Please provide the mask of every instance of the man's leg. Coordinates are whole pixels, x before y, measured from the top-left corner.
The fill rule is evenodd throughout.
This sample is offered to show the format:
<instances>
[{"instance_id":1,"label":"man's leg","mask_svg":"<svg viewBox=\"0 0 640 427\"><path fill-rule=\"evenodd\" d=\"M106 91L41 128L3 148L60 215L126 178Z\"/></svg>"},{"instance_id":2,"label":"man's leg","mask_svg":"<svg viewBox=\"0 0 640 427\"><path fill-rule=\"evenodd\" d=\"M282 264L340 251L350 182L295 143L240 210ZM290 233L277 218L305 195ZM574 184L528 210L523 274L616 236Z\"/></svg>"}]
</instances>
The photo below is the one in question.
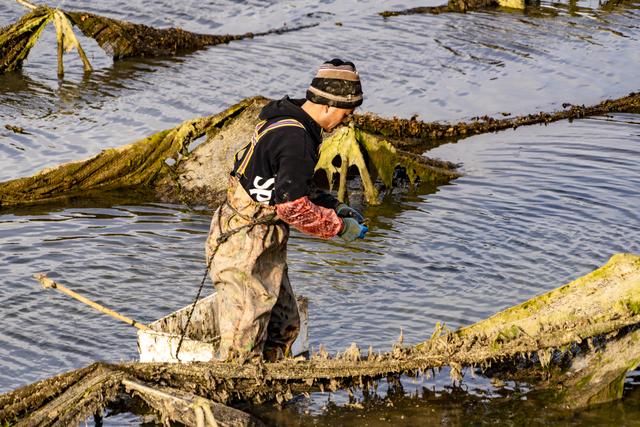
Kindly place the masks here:
<instances>
[{"instance_id":1,"label":"man's leg","mask_svg":"<svg viewBox=\"0 0 640 427\"><path fill-rule=\"evenodd\" d=\"M216 319L220 333L219 355L222 360L235 358L246 359L261 358L264 343L266 339L270 311L275 303L277 297L275 295L256 294L255 280L241 271L233 271L229 269L218 275L219 280L215 283L216 295Z\"/></svg>"},{"instance_id":2,"label":"man's leg","mask_svg":"<svg viewBox=\"0 0 640 427\"><path fill-rule=\"evenodd\" d=\"M264 356L266 360L274 361L290 355L291 346L297 337L300 329L300 319L296 299L289 280L287 268L285 267L279 291L278 298L272 310L267 329L267 333L266 342L264 348Z\"/></svg>"},{"instance_id":3,"label":"man's leg","mask_svg":"<svg viewBox=\"0 0 640 427\"><path fill-rule=\"evenodd\" d=\"M223 360L238 357L242 359L262 357L271 311L278 299L285 269L287 229L281 225L261 225L233 234L218 247L215 243L217 236L246 222L237 223L235 213L224 206L214 216L207 244L207 256L215 253L210 274L217 293L215 315L220 334L219 357Z\"/></svg>"}]
</instances>

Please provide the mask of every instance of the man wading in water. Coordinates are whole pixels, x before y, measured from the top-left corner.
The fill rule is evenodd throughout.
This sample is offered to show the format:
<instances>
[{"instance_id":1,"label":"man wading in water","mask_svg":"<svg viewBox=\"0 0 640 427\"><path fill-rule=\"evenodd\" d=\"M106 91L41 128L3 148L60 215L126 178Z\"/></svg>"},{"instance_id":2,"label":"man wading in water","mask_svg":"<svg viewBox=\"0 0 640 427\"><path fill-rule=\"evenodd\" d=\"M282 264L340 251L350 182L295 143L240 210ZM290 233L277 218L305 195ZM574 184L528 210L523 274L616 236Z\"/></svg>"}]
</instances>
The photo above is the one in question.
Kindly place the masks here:
<instances>
[{"instance_id":1,"label":"man wading in water","mask_svg":"<svg viewBox=\"0 0 640 427\"><path fill-rule=\"evenodd\" d=\"M306 100L294 100L287 97L264 106L251 141L237 153L226 201L214 214L206 246L207 260L211 260L211 277L217 292L216 307L216 320L220 330L219 356L221 360L264 358L271 361L287 356L300 328L300 321L296 301L287 274L286 249L290 225L304 233L327 239L338 235L346 241L363 238L368 230L361 214L330 195L312 188L312 181L323 130L331 131L361 103L363 98L360 80L353 63L334 59L321 66L306 94ZM227 240L217 238L231 231Z\"/></svg>"}]
</instances>

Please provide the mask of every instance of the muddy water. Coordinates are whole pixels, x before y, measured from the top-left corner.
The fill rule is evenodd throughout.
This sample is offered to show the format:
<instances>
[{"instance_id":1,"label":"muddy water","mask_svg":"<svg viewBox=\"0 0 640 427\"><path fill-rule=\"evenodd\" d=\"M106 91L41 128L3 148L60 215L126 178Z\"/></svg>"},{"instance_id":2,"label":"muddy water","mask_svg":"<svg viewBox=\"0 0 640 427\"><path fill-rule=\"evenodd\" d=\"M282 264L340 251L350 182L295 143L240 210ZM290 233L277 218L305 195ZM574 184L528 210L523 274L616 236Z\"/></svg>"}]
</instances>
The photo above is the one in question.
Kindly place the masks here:
<instances>
[{"instance_id":1,"label":"muddy water","mask_svg":"<svg viewBox=\"0 0 640 427\"><path fill-rule=\"evenodd\" d=\"M640 4L634 1L608 10L596 2L546 3L525 12L485 12L462 15L408 16L384 20L373 13L383 9L422 6L429 2L397 2L383 7L374 1L309 2L209 2L99 2L65 1L62 6L158 26L178 26L198 32L233 33L264 30L286 24L319 23L318 27L303 32L233 43L177 58L114 63L90 40L82 40L96 71L84 77L77 57L67 55L65 80L56 79L52 30L36 47L22 72L0 76L0 123L24 127L28 136L0 129L0 180L21 176L60 162L87 157L102 149L138 139L186 119L215 112L249 95L301 95L319 62L334 55L352 58L360 69L366 93L364 111L407 117L417 114L424 120L457 120L481 114L522 113L560 108L563 102L590 104L638 90ZM636 166L640 157L640 116L619 114L568 123L564 122L475 137L453 145L442 146L428 155L462 163L465 176L448 186L388 196L381 207L365 209L373 224L369 239L353 246L294 235L289 256L295 290L311 297L311 344L339 351L353 342L388 350L403 328L406 343L426 338L437 320L454 327L479 320L498 310L559 285L604 263L616 251L638 252L640 181ZM146 323L191 302L202 272L202 250L209 219L207 214L138 200L106 200L101 204L48 207L0 214L0 392L100 359L115 361L136 358L135 332L64 297L40 290L30 276L40 270L135 319ZM362 399L363 410L348 406L347 394L317 395L291 403L282 413L263 408L263 416L278 424L386 425L390 422L408 425L480 423L487 420L515 424L531 419L538 422L622 424L638 418L636 377L630 376L625 400L579 415L543 411L540 405L522 403L516 384L495 388L487 380L468 378L465 392L451 389L445 374L432 379L403 381L403 390L382 383L379 396ZM18 4L0 4L0 23L7 24L24 11ZM141 419L131 414L106 418L106 425L140 425Z\"/></svg>"}]
</instances>

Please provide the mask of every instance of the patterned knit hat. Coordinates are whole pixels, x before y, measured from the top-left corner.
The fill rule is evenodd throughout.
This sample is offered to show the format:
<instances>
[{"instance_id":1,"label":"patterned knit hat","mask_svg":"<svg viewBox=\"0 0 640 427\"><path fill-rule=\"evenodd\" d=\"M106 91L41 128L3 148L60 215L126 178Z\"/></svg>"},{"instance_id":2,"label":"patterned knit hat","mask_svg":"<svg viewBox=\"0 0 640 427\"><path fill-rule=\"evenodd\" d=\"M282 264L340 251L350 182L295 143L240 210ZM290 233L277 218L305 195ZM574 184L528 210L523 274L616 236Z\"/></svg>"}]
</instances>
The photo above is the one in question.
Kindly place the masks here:
<instances>
[{"instance_id":1,"label":"patterned knit hat","mask_svg":"<svg viewBox=\"0 0 640 427\"><path fill-rule=\"evenodd\" d=\"M355 65L351 62L345 62L339 59L333 59L322 64L306 93L306 99L314 103L347 109L352 109L362 104L363 100L363 94L359 76L356 70Z\"/></svg>"}]
</instances>

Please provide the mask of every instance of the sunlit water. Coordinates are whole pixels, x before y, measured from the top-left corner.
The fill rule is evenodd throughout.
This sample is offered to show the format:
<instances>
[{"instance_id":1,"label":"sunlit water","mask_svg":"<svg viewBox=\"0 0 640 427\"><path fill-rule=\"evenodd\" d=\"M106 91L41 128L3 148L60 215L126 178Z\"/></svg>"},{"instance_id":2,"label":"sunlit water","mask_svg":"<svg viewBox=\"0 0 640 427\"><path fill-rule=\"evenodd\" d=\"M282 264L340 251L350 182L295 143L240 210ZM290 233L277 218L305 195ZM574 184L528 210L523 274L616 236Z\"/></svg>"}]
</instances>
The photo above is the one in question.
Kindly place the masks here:
<instances>
[{"instance_id":1,"label":"sunlit water","mask_svg":"<svg viewBox=\"0 0 640 427\"><path fill-rule=\"evenodd\" d=\"M561 108L563 102L591 104L639 89L638 2L603 11L595 1L570 5L544 3L531 11L407 16L383 20L374 12L426 5L420 1L388 4L354 0L341 2L180 2L63 2L63 8L89 11L156 26L178 26L198 32L235 33L317 22L320 26L300 32L232 43L177 58L113 63L91 40L81 39L97 71L85 77L74 54L65 57L67 75L60 82L55 76L55 51L52 31L36 46L22 72L0 76L0 123L22 126L29 136L0 130L0 180L26 175L43 167L90 156L104 148L130 142L193 117L214 113L247 96L302 95L318 63L335 55L355 60L361 73L367 98L362 109L383 115L454 121L482 114L524 113ZM478 136L431 151L427 155L461 163L464 176L448 186L388 196L381 207L364 209L373 222L367 240L351 245L293 235L289 252L290 275L296 291L311 298L311 344L337 351L352 343L388 350L403 329L405 342L414 343L427 338L438 320L454 328L474 321L589 272L617 252L639 252L640 156L640 115L620 114ZM98 360L118 361L136 359L135 330L52 291L44 292L30 275L41 271L90 297L141 322L148 322L192 302L203 271L203 248L210 217L180 206L131 201L23 210L0 214L0 392ZM284 412L264 411L273 423L381 425L391 422L409 425L482 423L487 418L515 424L523 420L569 424L589 422L631 425L638 418L636 378L628 379L628 397L617 403L572 417L520 404L515 390L494 390L484 379L467 379L470 394L448 389L446 374L431 380L405 381L405 393L365 402L365 410L344 409L345 395L318 395L292 403ZM0 4L0 18L5 25L24 12L19 4ZM122 415L104 420L114 425L140 423L136 416Z\"/></svg>"}]
</instances>

